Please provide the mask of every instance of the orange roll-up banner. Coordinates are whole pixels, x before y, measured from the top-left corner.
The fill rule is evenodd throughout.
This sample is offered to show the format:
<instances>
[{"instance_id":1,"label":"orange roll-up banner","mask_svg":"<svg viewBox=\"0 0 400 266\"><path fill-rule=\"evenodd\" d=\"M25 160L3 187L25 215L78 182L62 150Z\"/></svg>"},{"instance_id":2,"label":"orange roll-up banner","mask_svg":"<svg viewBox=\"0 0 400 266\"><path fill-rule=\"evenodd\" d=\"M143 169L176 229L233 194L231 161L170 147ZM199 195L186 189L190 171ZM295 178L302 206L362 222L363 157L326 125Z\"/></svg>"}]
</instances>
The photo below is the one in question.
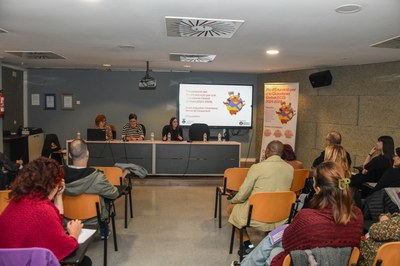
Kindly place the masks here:
<instances>
[{"instance_id":1,"label":"orange roll-up banner","mask_svg":"<svg viewBox=\"0 0 400 266\"><path fill-rule=\"evenodd\" d=\"M264 115L263 136L260 157L260 161L265 160L265 151L267 144L273 140L278 140L285 144L290 144L295 149L297 118L299 83L264 83Z\"/></svg>"}]
</instances>

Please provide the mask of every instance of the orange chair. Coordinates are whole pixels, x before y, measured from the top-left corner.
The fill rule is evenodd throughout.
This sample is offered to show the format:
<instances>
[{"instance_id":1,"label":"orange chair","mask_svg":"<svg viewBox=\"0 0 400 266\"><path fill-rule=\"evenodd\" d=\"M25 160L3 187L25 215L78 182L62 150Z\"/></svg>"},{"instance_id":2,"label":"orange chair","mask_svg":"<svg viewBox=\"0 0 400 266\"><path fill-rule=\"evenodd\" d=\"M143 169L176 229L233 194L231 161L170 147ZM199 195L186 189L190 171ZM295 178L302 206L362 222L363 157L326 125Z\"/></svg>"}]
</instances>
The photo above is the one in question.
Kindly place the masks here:
<instances>
[{"instance_id":1,"label":"orange chair","mask_svg":"<svg viewBox=\"0 0 400 266\"><path fill-rule=\"evenodd\" d=\"M354 246L351 255L349 259L348 266L356 266L359 256L360 253L359 248L355 247ZM282 266L290 266L291 264L291 258L289 253L285 258L283 263Z\"/></svg>"},{"instance_id":2,"label":"orange chair","mask_svg":"<svg viewBox=\"0 0 400 266\"><path fill-rule=\"evenodd\" d=\"M291 220L290 216L296 201L296 194L292 191L285 191L283 192L257 192L252 194L249 199L249 207L247 223L243 228L239 228L240 232L240 248L239 252L241 261L243 257L244 248L243 243L243 229L247 227L251 227L251 220L255 220L259 222L266 223L273 223L281 221L287 219ZM236 227L232 225L232 232L231 237L230 248L229 253L232 254L235 232Z\"/></svg>"},{"instance_id":3,"label":"orange chair","mask_svg":"<svg viewBox=\"0 0 400 266\"><path fill-rule=\"evenodd\" d=\"M249 168L229 168L224 171L223 186L216 186L215 208L214 211L214 218L217 218L217 209L218 207L219 223L219 228L221 228L221 219L222 199L222 195L227 196L231 195L232 190L237 192L244 181L246 177L249 170Z\"/></svg>"},{"instance_id":4,"label":"orange chair","mask_svg":"<svg viewBox=\"0 0 400 266\"><path fill-rule=\"evenodd\" d=\"M391 242L384 244L379 248L373 264L375 266L385 266L400 265L400 242Z\"/></svg>"},{"instance_id":5,"label":"orange chair","mask_svg":"<svg viewBox=\"0 0 400 266\"><path fill-rule=\"evenodd\" d=\"M295 169L292 183L291 188L290 190L296 193L296 195L299 195L304 187L306 183L306 180L309 176L309 170L307 169Z\"/></svg>"},{"instance_id":6,"label":"orange chair","mask_svg":"<svg viewBox=\"0 0 400 266\"><path fill-rule=\"evenodd\" d=\"M0 190L0 214L2 213L9 203L9 201L8 196L11 191L12 190Z\"/></svg>"},{"instance_id":7,"label":"orange chair","mask_svg":"<svg viewBox=\"0 0 400 266\"><path fill-rule=\"evenodd\" d=\"M105 167L95 166L96 169L103 171L105 175L112 185L122 188L124 187L122 179L123 174L122 170L118 167ZM133 218L132 197L132 186L131 181L129 178L129 182L125 189L122 192L125 198L124 221L124 225L126 229L128 226L127 219L128 213L127 215L128 205L128 198L129 196L130 217Z\"/></svg>"},{"instance_id":8,"label":"orange chair","mask_svg":"<svg viewBox=\"0 0 400 266\"><path fill-rule=\"evenodd\" d=\"M109 222L101 219L100 210L100 203L99 195L95 194L81 194L77 196L68 196L64 194L63 195L64 218L71 219L87 220L97 218L98 224L104 226ZM104 240L104 265L107 266L107 236ZM117 252L116 239L116 234L114 230L113 234L114 242L114 246Z\"/></svg>"}]
</instances>

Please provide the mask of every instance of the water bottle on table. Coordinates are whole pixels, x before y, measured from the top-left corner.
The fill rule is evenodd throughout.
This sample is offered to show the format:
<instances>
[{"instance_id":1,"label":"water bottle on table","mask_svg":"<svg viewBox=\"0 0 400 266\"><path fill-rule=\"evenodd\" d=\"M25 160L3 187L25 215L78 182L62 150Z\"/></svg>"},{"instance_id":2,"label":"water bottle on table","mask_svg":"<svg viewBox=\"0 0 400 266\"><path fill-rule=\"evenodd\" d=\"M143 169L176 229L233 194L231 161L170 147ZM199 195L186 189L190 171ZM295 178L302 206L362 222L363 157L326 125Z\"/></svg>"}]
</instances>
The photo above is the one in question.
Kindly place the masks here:
<instances>
[{"instance_id":1,"label":"water bottle on table","mask_svg":"<svg viewBox=\"0 0 400 266\"><path fill-rule=\"evenodd\" d=\"M222 137L221 133L218 133L218 142L221 142L222 141Z\"/></svg>"},{"instance_id":2,"label":"water bottle on table","mask_svg":"<svg viewBox=\"0 0 400 266\"><path fill-rule=\"evenodd\" d=\"M172 133L168 132L167 139L169 141L171 141L171 134Z\"/></svg>"},{"instance_id":3,"label":"water bottle on table","mask_svg":"<svg viewBox=\"0 0 400 266\"><path fill-rule=\"evenodd\" d=\"M207 133L204 133L203 136L203 142L207 142Z\"/></svg>"}]
</instances>

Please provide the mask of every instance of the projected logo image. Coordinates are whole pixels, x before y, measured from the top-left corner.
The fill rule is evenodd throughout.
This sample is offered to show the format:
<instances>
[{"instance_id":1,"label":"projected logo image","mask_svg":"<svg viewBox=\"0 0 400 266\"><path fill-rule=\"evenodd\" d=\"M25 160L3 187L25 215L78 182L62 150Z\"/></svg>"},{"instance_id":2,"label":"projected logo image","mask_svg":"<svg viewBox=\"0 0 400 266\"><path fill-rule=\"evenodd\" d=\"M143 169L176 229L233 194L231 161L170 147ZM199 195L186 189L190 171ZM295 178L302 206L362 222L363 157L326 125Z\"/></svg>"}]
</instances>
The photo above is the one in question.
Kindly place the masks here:
<instances>
[{"instance_id":1,"label":"projected logo image","mask_svg":"<svg viewBox=\"0 0 400 266\"><path fill-rule=\"evenodd\" d=\"M226 102L223 102L224 106L225 104L228 111L231 115L235 115L239 112L240 112L243 107L245 104L243 99L241 99L240 94L238 92L236 96L233 91L232 92L228 92L229 98L227 98Z\"/></svg>"},{"instance_id":2,"label":"projected logo image","mask_svg":"<svg viewBox=\"0 0 400 266\"><path fill-rule=\"evenodd\" d=\"M292 107L290 102L288 105L285 101L281 101L281 106L277 112L276 110L276 114L277 114L279 119L282 124L286 124L295 116L295 112Z\"/></svg>"}]
</instances>

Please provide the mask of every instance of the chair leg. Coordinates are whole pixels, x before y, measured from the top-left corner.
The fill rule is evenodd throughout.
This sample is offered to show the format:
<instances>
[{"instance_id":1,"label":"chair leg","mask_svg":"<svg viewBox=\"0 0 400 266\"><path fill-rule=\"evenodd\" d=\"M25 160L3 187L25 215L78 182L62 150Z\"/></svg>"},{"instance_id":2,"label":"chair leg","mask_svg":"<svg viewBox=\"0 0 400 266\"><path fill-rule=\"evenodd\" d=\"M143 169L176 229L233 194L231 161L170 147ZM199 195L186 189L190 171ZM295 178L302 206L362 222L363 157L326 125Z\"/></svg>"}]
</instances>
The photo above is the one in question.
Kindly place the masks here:
<instances>
[{"instance_id":1,"label":"chair leg","mask_svg":"<svg viewBox=\"0 0 400 266\"><path fill-rule=\"evenodd\" d=\"M235 228L236 230L235 226L232 225L232 231L231 236L230 247L229 254L232 254L233 247L235 234Z\"/></svg>"},{"instance_id":2,"label":"chair leg","mask_svg":"<svg viewBox=\"0 0 400 266\"><path fill-rule=\"evenodd\" d=\"M112 228L113 232L114 246L115 251L118 251L117 241L117 237L115 223L115 213L113 213L111 217Z\"/></svg>"},{"instance_id":3,"label":"chair leg","mask_svg":"<svg viewBox=\"0 0 400 266\"><path fill-rule=\"evenodd\" d=\"M222 217L221 219L222 213L221 214L222 210L222 193L220 190L218 194L219 200L219 228L221 228L221 221Z\"/></svg>"},{"instance_id":4,"label":"chair leg","mask_svg":"<svg viewBox=\"0 0 400 266\"><path fill-rule=\"evenodd\" d=\"M239 249L240 259L240 263L243 259L244 250L243 237L243 228L241 228L240 231L240 242Z\"/></svg>"},{"instance_id":5,"label":"chair leg","mask_svg":"<svg viewBox=\"0 0 400 266\"><path fill-rule=\"evenodd\" d=\"M108 243L107 237L105 237L104 242L104 253L103 262L104 266L107 266L107 241ZM109 230L106 226L105 229L105 236L109 235L108 234L108 230Z\"/></svg>"},{"instance_id":6,"label":"chair leg","mask_svg":"<svg viewBox=\"0 0 400 266\"><path fill-rule=\"evenodd\" d=\"M130 213L130 218L133 218L133 214L132 199L132 185L130 177L129 180L129 197Z\"/></svg>"},{"instance_id":7,"label":"chair leg","mask_svg":"<svg viewBox=\"0 0 400 266\"><path fill-rule=\"evenodd\" d=\"M127 218L128 212L127 214L128 204L128 195L125 194L124 201L125 199L125 204L124 215L125 219L124 217L125 222L124 220L125 224L125 228L126 228L128 227L127 222Z\"/></svg>"},{"instance_id":8,"label":"chair leg","mask_svg":"<svg viewBox=\"0 0 400 266\"><path fill-rule=\"evenodd\" d=\"M215 218L217 218L217 211L218 199L219 189L217 185L216 187L215 202L214 217Z\"/></svg>"}]
</instances>

